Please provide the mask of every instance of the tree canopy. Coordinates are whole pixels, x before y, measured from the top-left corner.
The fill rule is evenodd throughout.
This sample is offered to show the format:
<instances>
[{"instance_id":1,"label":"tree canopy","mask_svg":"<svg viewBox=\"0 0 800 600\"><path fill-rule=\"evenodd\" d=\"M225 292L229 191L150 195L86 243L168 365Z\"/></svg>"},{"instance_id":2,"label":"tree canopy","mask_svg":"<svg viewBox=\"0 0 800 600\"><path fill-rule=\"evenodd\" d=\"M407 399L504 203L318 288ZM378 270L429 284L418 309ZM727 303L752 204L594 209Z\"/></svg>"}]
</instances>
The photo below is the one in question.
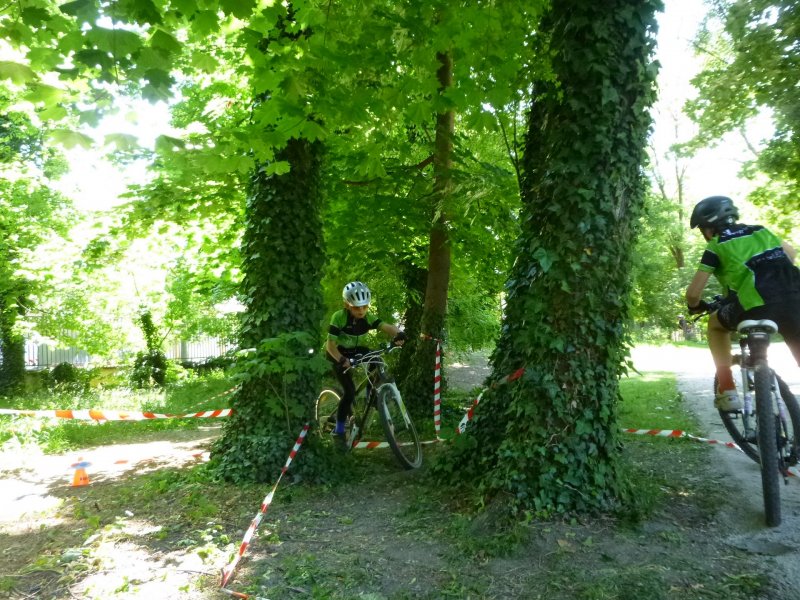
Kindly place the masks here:
<instances>
[{"instance_id":1,"label":"tree canopy","mask_svg":"<svg viewBox=\"0 0 800 600\"><path fill-rule=\"evenodd\" d=\"M796 108L800 99L800 91L796 75L800 61L800 16L795 2L762 0L750 1L718 0L713 2L711 15L697 41L698 50L706 57L705 69L692 81L698 90L698 96L687 104L688 111L701 128L695 145L705 145L730 132L740 132L747 135L749 122L763 113L771 117L775 127L772 137L765 140L763 149L756 148L763 140L752 140L753 158L747 171L752 177L761 172L768 178L751 197L759 204L771 207L788 217L800 209L800 183L797 166L800 162L800 117Z\"/></svg>"}]
</instances>

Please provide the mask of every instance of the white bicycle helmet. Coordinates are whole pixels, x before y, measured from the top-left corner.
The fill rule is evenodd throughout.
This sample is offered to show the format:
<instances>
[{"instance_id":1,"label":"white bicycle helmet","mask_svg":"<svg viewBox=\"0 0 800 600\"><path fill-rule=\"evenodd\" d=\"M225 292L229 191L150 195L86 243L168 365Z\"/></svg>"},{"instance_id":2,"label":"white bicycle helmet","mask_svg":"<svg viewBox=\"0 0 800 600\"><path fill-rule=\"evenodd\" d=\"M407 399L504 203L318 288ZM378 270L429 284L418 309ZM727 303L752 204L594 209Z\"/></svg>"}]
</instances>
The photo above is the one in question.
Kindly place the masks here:
<instances>
[{"instance_id":1,"label":"white bicycle helmet","mask_svg":"<svg viewBox=\"0 0 800 600\"><path fill-rule=\"evenodd\" d=\"M371 293L368 287L363 283L359 281L354 281L345 285L342 292L343 300L351 306L358 307L369 305L371 301Z\"/></svg>"}]
</instances>

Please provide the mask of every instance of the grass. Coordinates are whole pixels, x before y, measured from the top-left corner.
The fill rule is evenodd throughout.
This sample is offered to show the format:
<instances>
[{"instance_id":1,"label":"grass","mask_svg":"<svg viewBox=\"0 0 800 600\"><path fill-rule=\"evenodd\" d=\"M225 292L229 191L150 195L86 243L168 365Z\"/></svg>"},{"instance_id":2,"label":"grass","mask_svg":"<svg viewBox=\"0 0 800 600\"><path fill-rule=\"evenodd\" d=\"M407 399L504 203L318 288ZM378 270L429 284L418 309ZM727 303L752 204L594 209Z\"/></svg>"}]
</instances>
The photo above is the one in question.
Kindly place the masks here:
<instances>
[{"instance_id":1,"label":"grass","mask_svg":"<svg viewBox=\"0 0 800 600\"><path fill-rule=\"evenodd\" d=\"M102 387L86 393L64 392L43 390L21 397L0 399L0 408L46 409L98 409L177 414L226 407L230 404L228 397L222 394L232 387L232 382L219 371L200 377L191 377L181 382L169 385L165 390L155 389L136 390L126 387ZM203 419L161 419L133 422L108 421L102 422L55 419L35 419L27 416L11 417L2 416L0 420L0 448L10 442L21 446L36 444L46 453L56 453L78 448L137 440L148 432L181 429L194 429L202 424Z\"/></svg>"},{"instance_id":2,"label":"grass","mask_svg":"<svg viewBox=\"0 0 800 600\"><path fill-rule=\"evenodd\" d=\"M626 515L574 515L547 521L532 520L502 527L487 526L485 516L422 470L411 473L399 469L388 451L368 451L348 456L348 483L321 485L285 478L232 582L231 589L277 600L291 598L403 600L413 598L526 598L591 600L682 597L687 600L771 598L785 600L772 588L767 560L724 546L715 518L730 492L714 470L709 446L678 439L623 435L622 466L636 504ZM26 535L0 533L0 554L11 559L0 580L0 590L46 598L97 598L134 597L217 598L219 569L232 558L267 489L257 485L234 485L216 480L206 464L180 469L169 468L57 492L63 503L38 517L40 522L61 521ZM621 381L620 427L697 430L697 424L684 405L671 373L644 373ZM156 408L164 412L184 412L193 403L225 390L229 382L221 379L185 383L160 396L135 395L97 396L96 401L113 397L119 408ZM65 428L62 422L52 426L65 432L62 444L105 443L140 436L152 427L183 427L181 420ZM474 394L448 394L443 400L443 431L452 430L473 400ZM426 462L448 448L426 445Z\"/></svg>"}]
</instances>

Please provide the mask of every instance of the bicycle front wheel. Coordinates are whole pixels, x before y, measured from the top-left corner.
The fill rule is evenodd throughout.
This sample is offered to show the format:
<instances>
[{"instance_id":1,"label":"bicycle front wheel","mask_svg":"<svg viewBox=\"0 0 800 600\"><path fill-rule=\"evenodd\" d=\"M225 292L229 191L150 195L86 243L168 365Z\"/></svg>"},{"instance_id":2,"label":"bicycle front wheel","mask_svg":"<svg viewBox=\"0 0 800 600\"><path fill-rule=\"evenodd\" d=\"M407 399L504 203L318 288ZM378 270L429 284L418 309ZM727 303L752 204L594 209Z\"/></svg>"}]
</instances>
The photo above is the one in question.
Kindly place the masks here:
<instances>
[{"instance_id":1,"label":"bicycle front wheel","mask_svg":"<svg viewBox=\"0 0 800 600\"><path fill-rule=\"evenodd\" d=\"M329 388L324 388L318 397L315 407L315 421L317 425L318 432L321 434L326 434L331 432L335 426L337 411L340 400L340 396L337 391Z\"/></svg>"},{"instance_id":2,"label":"bicycle front wheel","mask_svg":"<svg viewBox=\"0 0 800 600\"><path fill-rule=\"evenodd\" d=\"M407 469L414 469L420 467L422 463L422 456L421 445L416 430L404 405L398 389L393 383L385 383L378 389L377 406L379 415L388 444L398 460Z\"/></svg>"},{"instance_id":3,"label":"bicycle front wheel","mask_svg":"<svg viewBox=\"0 0 800 600\"><path fill-rule=\"evenodd\" d=\"M762 487L765 510L765 518L767 526L774 527L781 524L778 443L776 423L778 419L776 408L772 395L773 372L765 361L759 361L756 365L754 374L756 411L758 426L757 437L762 479Z\"/></svg>"}]
</instances>

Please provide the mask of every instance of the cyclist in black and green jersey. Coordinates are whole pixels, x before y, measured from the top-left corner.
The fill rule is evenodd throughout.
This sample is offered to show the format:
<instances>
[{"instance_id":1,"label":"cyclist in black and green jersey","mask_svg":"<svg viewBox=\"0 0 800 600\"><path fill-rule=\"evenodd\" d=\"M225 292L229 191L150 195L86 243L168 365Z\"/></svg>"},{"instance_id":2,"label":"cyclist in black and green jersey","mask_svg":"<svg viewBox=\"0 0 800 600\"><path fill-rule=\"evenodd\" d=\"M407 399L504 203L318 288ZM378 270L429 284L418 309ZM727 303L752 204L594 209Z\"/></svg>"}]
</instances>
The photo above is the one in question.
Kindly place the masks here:
<instances>
[{"instance_id":1,"label":"cyclist in black and green jersey","mask_svg":"<svg viewBox=\"0 0 800 600\"><path fill-rule=\"evenodd\" d=\"M371 292L365 284L359 281L353 281L344 286L343 293L344 308L334 313L331 319L326 347L328 359L333 363L333 372L343 388L343 394L337 412L337 419L333 434L340 437L344 435L346 421L351 411L352 404L355 398L355 385L349 372L350 360L357 354L364 354L370 350L366 345L368 333L374 330L381 331L393 337L394 343L402 345L405 335L397 326L383 321L370 313Z\"/></svg>"},{"instance_id":2,"label":"cyclist in black and green jersey","mask_svg":"<svg viewBox=\"0 0 800 600\"><path fill-rule=\"evenodd\" d=\"M706 304L700 299L711 274L716 277L726 292L725 302L719 310L710 316L708 324L708 343L715 363L719 388L715 400L717 409L733 411L741 409L741 402L736 392L731 369L732 361L729 331L734 331L740 322L747 319L770 319L776 323L794 357L800 366L800 272L794 264L796 251L763 226L738 224L739 212L729 197L713 196L704 199L695 206L690 221L691 228L698 227L708 242L697 271L686 292L689 311L696 314L704 311Z\"/></svg>"}]
</instances>

